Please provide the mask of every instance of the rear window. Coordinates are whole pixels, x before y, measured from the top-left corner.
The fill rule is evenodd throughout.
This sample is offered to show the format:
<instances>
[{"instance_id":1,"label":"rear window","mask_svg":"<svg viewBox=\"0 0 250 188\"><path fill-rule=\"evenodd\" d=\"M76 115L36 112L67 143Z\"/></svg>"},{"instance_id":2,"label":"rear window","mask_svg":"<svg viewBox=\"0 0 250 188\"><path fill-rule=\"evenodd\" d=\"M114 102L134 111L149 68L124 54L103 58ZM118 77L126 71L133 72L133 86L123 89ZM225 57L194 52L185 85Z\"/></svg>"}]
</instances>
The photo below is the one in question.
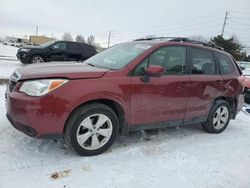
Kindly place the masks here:
<instances>
[{"instance_id":1,"label":"rear window","mask_svg":"<svg viewBox=\"0 0 250 188\"><path fill-rule=\"evenodd\" d=\"M228 74L233 72L234 70L233 62L232 62L230 58L225 55L217 53L214 54L216 54L216 58L217 58L221 74Z\"/></svg>"}]
</instances>

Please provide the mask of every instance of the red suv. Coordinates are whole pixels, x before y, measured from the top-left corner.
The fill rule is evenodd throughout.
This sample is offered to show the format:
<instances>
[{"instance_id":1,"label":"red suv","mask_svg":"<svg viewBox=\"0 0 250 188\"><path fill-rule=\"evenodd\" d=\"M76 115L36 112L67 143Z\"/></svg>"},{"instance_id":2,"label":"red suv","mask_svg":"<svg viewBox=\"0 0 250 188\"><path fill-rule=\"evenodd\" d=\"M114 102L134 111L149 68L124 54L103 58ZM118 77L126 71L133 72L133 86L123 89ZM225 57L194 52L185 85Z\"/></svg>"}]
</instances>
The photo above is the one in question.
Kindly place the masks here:
<instances>
[{"instance_id":1,"label":"red suv","mask_svg":"<svg viewBox=\"0 0 250 188\"><path fill-rule=\"evenodd\" d=\"M227 126L230 119L234 119L241 108L244 101L243 90L243 83L244 79L240 70L231 55L210 45L181 38L177 38L169 40L144 40L122 43L106 50L81 63L70 64L60 63L30 65L16 70L12 75L6 91L6 97L7 117L14 127L30 136L38 137L57 134L63 135L67 144L80 155L95 155L104 152L113 142L118 132L123 133L143 129L151 129L172 126L201 123L204 129L211 133L221 133Z\"/></svg>"}]
</instances>

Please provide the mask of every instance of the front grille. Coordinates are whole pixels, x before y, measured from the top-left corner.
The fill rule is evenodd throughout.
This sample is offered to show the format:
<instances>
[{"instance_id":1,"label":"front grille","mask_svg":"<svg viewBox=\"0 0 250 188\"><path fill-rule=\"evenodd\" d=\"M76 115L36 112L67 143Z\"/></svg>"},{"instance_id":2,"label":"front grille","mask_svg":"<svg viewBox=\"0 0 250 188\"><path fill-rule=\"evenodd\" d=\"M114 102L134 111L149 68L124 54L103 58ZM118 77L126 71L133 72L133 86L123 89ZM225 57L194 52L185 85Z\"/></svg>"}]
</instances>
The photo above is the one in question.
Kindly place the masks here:
<instances>
[{"instance_id":1,"label":"front grille","mask_svg":"<svg viewBox=\"0 0 250 188\"><path fill-rule=\"evenodd\" d=\"M9 85L8 88L9 86L9 91L12 92L15 87L17 83L18 82L9 81Z\"/></svg>"}]
</instances>

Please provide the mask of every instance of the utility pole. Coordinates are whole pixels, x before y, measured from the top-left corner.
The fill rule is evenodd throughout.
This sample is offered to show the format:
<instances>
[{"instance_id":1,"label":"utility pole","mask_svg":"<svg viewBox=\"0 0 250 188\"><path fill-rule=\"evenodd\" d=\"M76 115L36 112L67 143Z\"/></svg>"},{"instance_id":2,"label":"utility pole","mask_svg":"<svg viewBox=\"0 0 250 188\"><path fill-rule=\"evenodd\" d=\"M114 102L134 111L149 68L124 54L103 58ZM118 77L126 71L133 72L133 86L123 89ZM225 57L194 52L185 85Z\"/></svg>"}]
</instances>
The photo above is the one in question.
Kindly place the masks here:
<instances>
[{"instance_id":1,"label":"utility pole","mask_svg":"<svg viewBox=\"0 0 250 188\"><path fill-rule=\"evenodd\" d=\"M221 36L223 37L224 32L226 24L226 22L228 18L228 12L226 10L226 12L223 25Z\"/></svg>"},{"instance_id":2,"label":"utility pole","mask_svg":"<svg viewBox=\"0 0 250 188\"><path fill-rule=\"evenodd\" d=\"M108 40L108 49L110 45L111 33L113 32L109 31Z\"/></svg>"},{"instance_id":3,"label":"utility pole","mask_svg":"<svg viewBox=\"0 0 250 188\"><path fill-rule=\"evenodd\" d=\"M36 26L36 37L38 34L38 26Z\"/></svg>"}]
</instances>

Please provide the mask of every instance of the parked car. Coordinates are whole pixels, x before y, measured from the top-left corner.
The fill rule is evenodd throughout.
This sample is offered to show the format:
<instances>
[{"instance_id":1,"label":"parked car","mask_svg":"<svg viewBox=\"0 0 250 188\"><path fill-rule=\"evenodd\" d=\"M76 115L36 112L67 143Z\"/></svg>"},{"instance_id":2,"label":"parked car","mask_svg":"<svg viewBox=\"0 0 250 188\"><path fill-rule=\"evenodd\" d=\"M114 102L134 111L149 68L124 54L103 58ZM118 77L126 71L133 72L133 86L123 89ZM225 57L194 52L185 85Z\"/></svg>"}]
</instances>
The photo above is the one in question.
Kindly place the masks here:
<instances>
[{"instance_id":1,"label":"parked car","mask_svg":"<svg viewBox=\"0 0 250 188\"><path fill-rule=\"evenodd\" d=\"M244 77L245 75L245 94L244 98L246 103L250 104L250 69L245 69L243 72Z\"/></svg>"},{"instance_id":2,"label":"parked car","mask_svg":"<svg viewBox=\"0 0 250 188\"><path fill-rule=\"evenodd\" d=\"M17 57L22 63L26 64L37 63L53 61L81 61L85 60L94 55L97 53L95 47L85 43L76 42L68 41L52 41L39 46L25 46L20 48L17 52Z\"/></svg>"},{"instance_id":3,"label":"parked car","mask_svg":"<svg viewBox=\"0 0 250 188\"><path fill-rule=\"evenodd\" d=\"M201 123L204 129L211 133L220 133L226 128L230 120L235 118L237 113L241 110L244 99L244 86L242 73L232 56L223 51L203 43L196 42L186 39L179 38L165 41L157 40L146 40L129 42L120 44L106 50L81 63L69 64L52 63L48 64L38 64L20 68L13 73L7 86L6 99L7 117L14 127L30 136L39 137L57 134L63 135L66 143L80 155L94 155L102 153L110 147L118 132L124 134L131 131Z\"/></svg>"}]
</instances>

